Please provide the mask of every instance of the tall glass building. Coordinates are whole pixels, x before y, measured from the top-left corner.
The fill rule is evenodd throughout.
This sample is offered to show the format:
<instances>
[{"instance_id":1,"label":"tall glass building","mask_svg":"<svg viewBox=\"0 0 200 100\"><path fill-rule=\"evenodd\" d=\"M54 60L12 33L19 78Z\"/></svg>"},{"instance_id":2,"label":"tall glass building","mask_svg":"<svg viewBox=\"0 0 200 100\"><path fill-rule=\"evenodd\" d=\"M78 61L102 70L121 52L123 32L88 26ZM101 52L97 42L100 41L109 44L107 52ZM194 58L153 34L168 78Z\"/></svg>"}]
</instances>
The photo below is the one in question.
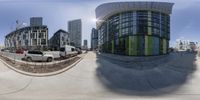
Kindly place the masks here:
<instances>
[{"instance_id":1,"label":"tall glass building","mask_svg":"<svg viewBox=\"0 0 200 100\"><path fill-rule=\"evenodd\" d=\"M70 40L70 45L74 46L78 48L81 48L82 42L82 23L81 19L75 19L77 20L72 20L68 22L68 28Z\"/></svg>"},{"instance_id":2,"label":"tall glass building","mask_svg":"<svg viewBox=\"0 0 200 100\"><path fill-rule=\"evenodd\" d=\"M115 2L111 3L106 3L99 6L96 9L97 26L99 37L99 49L103 52L116 54L132 56L148 56L168 54L169 43L170 37L170 15L172 11L173 3L161 2Z\"/></svg>"}]
</instances>

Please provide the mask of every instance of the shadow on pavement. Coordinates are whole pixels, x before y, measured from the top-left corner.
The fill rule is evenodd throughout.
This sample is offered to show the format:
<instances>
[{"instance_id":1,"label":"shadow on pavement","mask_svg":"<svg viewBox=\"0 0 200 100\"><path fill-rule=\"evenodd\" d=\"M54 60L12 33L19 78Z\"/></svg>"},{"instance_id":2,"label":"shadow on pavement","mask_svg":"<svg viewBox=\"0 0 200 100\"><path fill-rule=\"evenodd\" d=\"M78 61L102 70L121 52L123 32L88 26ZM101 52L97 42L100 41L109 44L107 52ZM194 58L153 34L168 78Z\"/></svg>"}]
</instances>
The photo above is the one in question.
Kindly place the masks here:
<instances>
[{"instance_id":1,"label":"shadow on pavement","mask_svg":"<svg viewBox=\"0 0 200 100\"><path fill-rule=\"evenodd\" d=\"M162 64L155 64L155 66L150 68L142 69L138 70L138 66L140 66L140 64L134 64L133 63L132 68L123 67L127 65L129 66L131 65L126 62L122 62L118 61L113 62L111 59L108 59L100 54L101 55L97 54L97 59L96 61L98 65L97 72L97 76L102 84L112 91L129 95L142 95L146 96L155 95L163 95L173 93L180 88L182 84L186 83L188 79L192 78L192 73L196 70L196 66L197 66L195 62L196 60L196 54L188 53L181 54L177 53L173 53L168 56L171 60L170 61L162 62ZM141 67L148 67L147 63L142 65L145 65ZM154 63L161 61L159 60L155 60Z\"/></svg>"}]
</instances>

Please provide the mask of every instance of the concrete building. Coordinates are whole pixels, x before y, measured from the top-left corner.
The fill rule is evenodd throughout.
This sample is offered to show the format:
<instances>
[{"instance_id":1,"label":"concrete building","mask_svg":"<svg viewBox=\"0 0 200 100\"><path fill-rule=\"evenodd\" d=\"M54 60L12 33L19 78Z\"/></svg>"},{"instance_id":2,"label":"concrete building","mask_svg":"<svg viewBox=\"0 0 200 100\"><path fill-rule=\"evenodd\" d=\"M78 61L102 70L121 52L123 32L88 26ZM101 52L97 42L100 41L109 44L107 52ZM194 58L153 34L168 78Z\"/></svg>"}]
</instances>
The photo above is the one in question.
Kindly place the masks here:
<instances>
[{"instance_id":1,"label":"concrete building","mask_svg":"<svg viewBox=\"0 0 200 100\"><path fill-rule=\"evenodd\" d=\"M97 27L99 35L99 47L100 51L110 53L123 55L134 56L148 56L168 54L169 43L170 37L170 15L172 12L173 3L161 2L115 2L111 3L106 3L101 5L96 8L96 18L98 19L97 23Z\"/></svg>"},{"instance_id":2,"label":"concrete building","mask_svg":"<svg viewBox=\"0 0 200 100\"><path fill-rule=\"evenodd\" d=\"M64 30L60 29L58 31L54 33L54 34L49 41L49 47L53 50L60 50L60 47L62 47L66 45L69 45L70 44L69 33Z\"/></svg>"},{"instance_id":3,"label":"concrete building","mask_svg":"<svg viewBox=\"0 0 200 100\"><path fill-rule=\"evenodd\" d=\"M175 45L176 50L181 51L192 50L196 50L198 47L198 42L191 41L187 40L177 40L176 43L176 47Z\"/></svg>"},{"instance_id":4,"label":"concrete building","mask_svg":"<svg viewBox=\"0 0 200 100\"><path fill-rule=\"evenodd\" d=\"M48 29L46 25L41 25L37 26L28 26L21 28L18 29L12 32L5 36L5 48L14 50L19 49L24 49L33 50L37 50L35 49L39 50L47 48L48 44Z\"/></svg>"},{"instance_id":5,"label":"concrete building","mask_svg":"<svg viewBox=\"0 0 200 100\"><path fill-rule=\"evenodd\" d=\"M42 26L43 24L43 18L41 17L33 17L31 18L30 19L30 26Z\"/></svg>"},{"instance_id":6,"label":"concrete building","mask_svg":"<svg viewBox=\"0 0 200 100\"><path fill-rule=\"evenodd\" d=\"M91 34L91 50L96 50L98 47L98 31L94 28L93 27Z\"/></svg>"},{"instance_id":7,"label":"concrete building","mask_svg":"<svg viewBox=\"0 0 200 100\"><path fill-rule=\"evenodd\" d=\"M81 48L82 42L82 24L81 19L76 19L78 20L73 20L68 22L68 29L70 40L70 45L77 47L77 48Z\"/></svg>"}]
</instances>

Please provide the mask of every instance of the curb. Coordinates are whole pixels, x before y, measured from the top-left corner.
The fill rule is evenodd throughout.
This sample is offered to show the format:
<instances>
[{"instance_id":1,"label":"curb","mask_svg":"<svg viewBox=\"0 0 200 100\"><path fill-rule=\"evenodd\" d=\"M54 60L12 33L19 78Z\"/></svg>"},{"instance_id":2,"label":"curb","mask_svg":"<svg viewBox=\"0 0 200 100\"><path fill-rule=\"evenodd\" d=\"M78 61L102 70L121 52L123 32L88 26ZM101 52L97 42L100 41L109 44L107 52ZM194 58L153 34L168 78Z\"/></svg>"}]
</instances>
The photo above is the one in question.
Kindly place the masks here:
<instances>
[{"instance_id":1,"label":"curb","mask_svg":"<svg viewBox=\"0 0 200 100\"><path fill-rule=\"evenodd\" d=\"M40 74L32 73L23 71L11 66L12 65L7 64L6 62L1 59L0 60L0 61L10 69L13 70L18 73L29 76L38 77L55 76L54 75L60 74L72 68L80 62L84 57L85 56L82 57L78 60L69 66L63 69L53 72Z\"/></svg>"}]
</instances>

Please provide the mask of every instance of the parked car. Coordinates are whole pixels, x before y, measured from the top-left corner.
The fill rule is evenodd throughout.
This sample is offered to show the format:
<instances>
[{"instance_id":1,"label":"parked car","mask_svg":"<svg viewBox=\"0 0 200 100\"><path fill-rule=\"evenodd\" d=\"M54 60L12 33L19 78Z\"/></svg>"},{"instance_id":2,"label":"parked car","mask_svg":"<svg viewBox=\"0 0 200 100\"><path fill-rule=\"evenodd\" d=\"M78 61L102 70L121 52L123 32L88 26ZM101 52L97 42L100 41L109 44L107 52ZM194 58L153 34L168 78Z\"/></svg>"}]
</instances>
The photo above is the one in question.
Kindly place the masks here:
<instances>
[{"instance_id":1,"label":"parked car","mask_svg":"<svg viewBox=\"0 0 200 100\"><path fill-rule=\"evenodd\" d=\"M74 56L78 54L78 52L77 52L75 47L67 45L65 45L65 46L60 48L60 57L65 57L63 58L67 57Z\"/></svg>"},{"instance_id":2,"label":"parked car","mask_svg":"<svg viewBox=\"0 0 200 100\"><path fill-rule=\"evenodd\" d=\"M9 50L10 53L16 53L16 50Z\"/></svg>"},{"instance_id":3,"label":"parked car","mask_svg":"<svg viewBox=\"0 0 200 100\"><path fill-rule=\"evenodd\" d=\"M47 54L40 51L27 51L25 54L25 59L30 62L33 61L43 61L52 62L54 58L53 55Z\"/></svg>"},{"instance_id":4,"label":"parked car","mask_svg":"<svg viewBox=\"0 0 200 100\"><path fill-rule=\"evenodd\" d=\"M10 50L4 50L4 52L10 52Z\"/></svg>"},{"instance_id":5,"label":"parked car","mask_svg":"<svg viewBox=\"0 0 200 100\"><path fill-rule=\"evenodd\" d=\"M2 52L10 52L10 50L6 49L1 49Z\"/></svg>"}]
</instances>

